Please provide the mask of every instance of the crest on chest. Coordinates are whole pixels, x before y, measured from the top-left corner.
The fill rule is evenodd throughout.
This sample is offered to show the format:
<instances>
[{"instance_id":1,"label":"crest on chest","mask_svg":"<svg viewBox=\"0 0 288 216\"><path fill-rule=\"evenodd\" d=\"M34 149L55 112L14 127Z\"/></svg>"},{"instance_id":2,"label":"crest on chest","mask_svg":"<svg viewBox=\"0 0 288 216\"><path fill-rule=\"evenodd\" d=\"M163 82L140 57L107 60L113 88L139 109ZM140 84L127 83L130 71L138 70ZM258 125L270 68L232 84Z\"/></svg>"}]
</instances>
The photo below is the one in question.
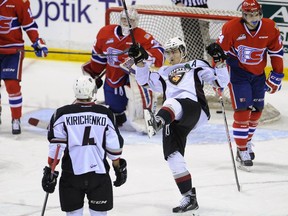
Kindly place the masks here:
<instances>
[{"instance_id":1,"label":"crest on chest","mask_svg":"<svg viewBox=\"0 0 288 216\"><path fill-rule=\"evenodd\" d=\"M175 85L179 85L177 84L182 80L186 73L187 72L189 71L186 67L182 66L180 67L179 67L172 69L168 76L169 81L173 84Z\"/></svg>"}]
</instances>

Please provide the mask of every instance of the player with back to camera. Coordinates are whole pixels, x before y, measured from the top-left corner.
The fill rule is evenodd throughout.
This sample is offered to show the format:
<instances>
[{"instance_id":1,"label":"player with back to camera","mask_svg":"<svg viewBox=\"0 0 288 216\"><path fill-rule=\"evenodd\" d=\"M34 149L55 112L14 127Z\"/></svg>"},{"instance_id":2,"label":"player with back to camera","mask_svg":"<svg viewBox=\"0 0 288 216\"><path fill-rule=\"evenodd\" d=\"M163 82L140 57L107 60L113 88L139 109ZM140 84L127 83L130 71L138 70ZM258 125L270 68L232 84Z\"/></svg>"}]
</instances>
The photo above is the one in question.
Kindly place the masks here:
<instances>
[{"instance_id":1,"label":"player with back to camera","mask_svg":"<svg viewBox=\"0 0 288 216\"><path fill-rule=\"evenodd\" d=\"M21 130L22 104L22 95L20 83L22 79L22 68L24 56L24 42L22 30L25 31L31 42L37 57L46 57L48 53L48 50L44 40L39 37L38 26L33 18L29 0L24 1L20 0L19 1L11 0L0 0L0 21L1 19L0 30L0 87L2 79L4 81L6 90L8 94L8 98L11 112L12 122L12 134L20 134ZM1 117L1 91L0 93L0 119Z\"/></svg>"},{"instance_id":2,"label":"player with back to camera","mask_svg":"<svg viewBox=\"0 0 288 216\"><path fill-rule=\"evenodd\" d=\"M273 20L267 18L263 18L263 14L260 4L255 0L244 0L242 3L242 18L236 18L223 25L222 32L217 41L223 49L229 56L226 63L229 67L230 77L230 82L229 86L232 105L234 111L233 134L235 142L237 146L237 153L236 158L239 168L249 171L253 165L255 154L253 150L251 141L259 122L264 106L264 100L265 92L273 94L281 89L281 82L284 76L283 71L283 46L280 32ZM266 79L264 69L267 64L267 54L269 54L272 66L272 70Z\"/></svg>"},{"instance_id":3,"label":"player with back to camera","mask_svg":"<svg viewBox=\"0 0 288 216\"><path fill-rule=\"evenodd\" d=\"M120 14L120 24L111 24L101 28L96 37L96 40L93 47L91 60L82 67L83 71L89 73L93 78L101 73L106 68L106 75L104 83L104 92L105 102L116 116L116 121L118 126L122 126L127 120L125 112L127 105L133 105L133 109L131 112L140 113L140 118L142 112L142 119L143 117L143 108L151 107L155 101L155 98L153 98L152 91L147 90L138 86L133 76L129 76L129 71L125 71L121 66L128 58L127 52L132 43L132 39L125 11L124 9ZM161 45L157 42L153 36L144 30L138 27L139 15L137 11L133 8L129 8L127 12L129 17L135 39L135 41L147 50L147 56L145 56L145 60L156 67L161 67L164 61L163 49ZM126 91L131 90L136 96L129 97ZM102 84L102 80L98 79L96 81L99 88ZM131 82L135 82L137 88L133 88ZM141 101L134 101L138 99ZM131 87L130 89L126 87Z\"/></svg>"},{"instance_id":4,"label":"player with back to camera","mask_svg":"<svg viewBox=\"0 0 288 216\"><path fill-rule=\"evenodd\" d=\"M49 193L53 193L57 182L58 173L56 170L51 180L51 168L56 151L57 145L61 145L57 160L60 160L62 153L64 153L62 160L62 172L59 185L59 190L61 210L65 212L67 216L83 216L84 197L87 196L90 214L92 216L107 216L107 211L113 209L113 199L112 186L109 171L109 165L107 157L111 160L116 176L114 186L118 187L125 183L127 177L126 160L121 157L123 145L123 139L115 123L115 118L112 112L105 106L95 104L93 99L97 89L94 80L89 76L80 76L75 82L73 87L76 100L73 104L64 106L57 109L51 118L48 132L49 150L48 161L49 167L45 166L42 181L43 190Z\"/></svg>"},{"instance_id":5,"label":"player with back to camera","mask_svg":"<svg viewBox=\"0 0 288 216\"><path fill-rule=\"evenodd\" d=\"M208 121L210 117L209 108L204 94L203 87L204 81L210 84L217 88L225 88L229 81L229 77L225 62L222 64L226 57L221 47L217 44L211 44L208 48L208 53L213 55L214 61L217 62L217 67L213 68L205 60L189 60L187 57L187 50L183 39L176 37L167 41L164 46L165 56L171 65L167 66L163 66L156 72L150 72L147 64L143 60L145 55L145 50L139 48L131 47L129 51L129 55L134 58L136 66L136 79L139 85L146 86L150 88L154 91L163 93L164 103L155 116L149 109L144 110L144 114L147 126L149 136L151 137L162 128L162 137L164 157L167 162L180 192L183 196L179 206L172 209L173 213L180 213L188 211L195 211L199 208L196 196L196 191L192 184L192 177L186 166L184 156L187 138L188 134L194 129Z\"/></svg>"}]
</instances>

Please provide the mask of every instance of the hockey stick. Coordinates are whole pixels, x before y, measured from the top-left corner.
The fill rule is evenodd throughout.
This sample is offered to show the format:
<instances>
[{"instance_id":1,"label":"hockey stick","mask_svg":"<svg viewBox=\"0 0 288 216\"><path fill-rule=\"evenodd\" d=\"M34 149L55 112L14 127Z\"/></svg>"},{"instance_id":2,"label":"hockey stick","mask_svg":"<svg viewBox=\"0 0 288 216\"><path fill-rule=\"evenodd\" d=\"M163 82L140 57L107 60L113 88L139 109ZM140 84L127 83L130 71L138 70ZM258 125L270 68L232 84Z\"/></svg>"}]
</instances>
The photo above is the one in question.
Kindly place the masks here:
<instances>
[{"instance_id":1,"label":"hockey stick","mask_svg":"<svg viewBox=\"0 0 288 216\"><path fill-rule=\"evenodd\" d=\"M112 54L113 53L107 54L94 54L82 52L77 52L61 51L57 51L49 50L48 53L55 54L61 54L78 55L83 55L100 56L118 56L124 54L128 52L128 49L126 49L123 51L118 53ZM27 50L12 48L10 49L9 47L8 49L0 48L0 53L3 54L14 54L18 52L36 52L33 50Z\"/></svg>"},{"instance_id":2,"label":"hockey stick","mask_svg":"<svg viewBox=\"0 0 288 216\"><path fill-rule=\"evenodd\" d=\"M228 142L231 155L231 158L233 163L233 167L236 183L238 191L240 192L240 190L241 190L239 181L237 172L235 163L234 158L233 150L230 136L228 126L226 115L224 103L222 95L222 92L220 88L218 90L219 99L222 109L222 111L224 119L224 123L226 132L227 140Z\"/></svg>"},{"instance_id":3,"label":"hockey stick","mask_svg":"<svg viewBox=\"0 0 288 216\"><path fill-rule=\"evenodd\" d=\"M38 119L39 118L30 117L28 120L28 124L29 124L38 128L42 129L47 130L49 125L49 122ZM99 78L102 78L106 73L106 69L105 69L97 76L95 76L94 80L95 78L95 80ZM75 101L77 100L73 101L73 104Z\"/></svg>"},{"instance_id":4,"label":"hockey stick","mask_svg":"<svg viewBox=\"0 0 288 216\"><path fill-rule=\"evenodd\" d=\"M50 177L52 180L54 173L57 163L57 160L59 152L61 146L62 145L58 144L56 150L53 162L51 166L51 177ZM43 205L42 209L41 216L44 216L45 211L49 195L49 194L47 191L46 194Z\"/></svg>"},{"instance_id":5,"label":"hockey stick","mask_svg":"<svg viewBox=\"0 0 288 216\"><path fill-rule=\"evenodd\" d=\"M126 4L125 0L122 0L122 2L124 9L126 17L128 23L129 29L130 34L133 45L136 45L137 44L135 39L132 27L128 13L127 5Z\"/></svg>"}]
</instances>

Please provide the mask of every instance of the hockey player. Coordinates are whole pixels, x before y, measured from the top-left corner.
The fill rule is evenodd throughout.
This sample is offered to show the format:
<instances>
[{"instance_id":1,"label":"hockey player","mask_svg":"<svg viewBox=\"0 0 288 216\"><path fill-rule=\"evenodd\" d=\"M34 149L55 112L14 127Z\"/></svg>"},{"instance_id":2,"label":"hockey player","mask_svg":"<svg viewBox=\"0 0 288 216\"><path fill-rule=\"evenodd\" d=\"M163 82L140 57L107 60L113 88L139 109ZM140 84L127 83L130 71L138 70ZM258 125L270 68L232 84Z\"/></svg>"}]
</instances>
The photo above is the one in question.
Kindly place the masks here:
<instances>
[{"instance_id":1,"label":"hockey player","mask_svg":"<svg viewBox=\"0 0 288 216\"><path fill-rule=\"evenodd\" d=\"M43 39L39 37L38 27L32 16L29 0L21 0L17 1L13 0L0 0L0 18L1 22L0 27L0 79L4 81L8 96L12 119L12 134L20 134L21 132L20 119L22 115L22 96L20 83L22 78L22 65L24 57L24 42L22 34L22 29L26 32L30 40L35 51L36 56L41 57L46 57L49 52Z\"/></svg>"},{"instance_id":2,"label":"hockey player","mask_svg":"<svg viewBox=\"0 0 288 216\"><path fill-rule=\"evenodd\" d=\"M239 163L238 167L249 171L253 165L253 161L255 154L252 149L252 144L251 140L259 122L264 105L264 101L265 91L272 94L280 90L282 78L284 77L283 70L283 47L281 37L279 30L274 22L267 18L263 18L261 7L256 0L244 0L242 4L242 18L236 18L227 22L224 26L217 42L220 44L223 49L229 56L227 63L228 64L231 78L229 86L232 104L234 111L233 136L238 149L236 158ZM271 60L272 70L266 79L264 69L267 63L267 52Z\"/></svg>"},{"instance_id":3,"label":"hockey player","mask_svg":"<svg viewBox=\"0 0 288 216\"><path fill-rule=\"evenodd\" d=\"M195 187L192 187L192 177L185 164L184 155L187 137L190 131L198 127L209 120L210 116L209 108L203 90L203 83L206 82L217 88L222 88L226 87L229 81L228 73L225 64L220 64L221 66L213 68L205 60L188 60L186 46L181 38L176 37L169 40L164 46L166 57L172 66L162 66L158 72L150 72L147 64L143 62L145 51L141 46L130 48L129 55L133 57L136 65L136 79L139 85L147 85L154 91L163 93L165 101L160 109L155 116L147 109L144 112L148 133L150 137L162 128L163 144L164 157L168 164L179 190L183 197L179 206L173 208L173 213L179 213L198 209ZM215 53L215 61L219 62L225 59L224 53L219 45L209 49L209 53Z\"/></svg>"},{"instance_id":4,"label":"hockey player","mask_svg":"<svg viewBox=\"0 0 288 216\"><path fill-rule=\"evenodd\" d=\"M128 100L126 93L124 86L131 86L130 84L129 75L120 68L120 64L126 62L128 57L127 52L132 43L132 39L130 33L128 23L124 9L120 15L120 25L115 25L113 24L103 27L98 33L93 47L91 60L89 64L84 65L83 70L86 71L92 70L92 77L101 73L106 68L106 76L104 84L104 92L105 102L116 116L116 121L118 126L122 126L127 119L125 112L127 106ZM138 26L139 15L135 9L131 8L127 11L129 16L129 17L135 39L142 46L146 49L148 53L147 60L156 67L161 67L164 61L163 49L159 43L155 40L153 36L137 26ZM137 91L139 94L139 98L143 97L142 101L129 101L129 103L134 103L137 109L142 110L142 117L143 115L143 108L151 106L153 97L150 92L137 86L131 91Z\"/></svg>"},{"instance_id":5,"label":"hockey player","mask_svg":"<svg viewBox=\"0 0 288 216\"><path fill-rule=\"evenodd\" d=\"M51 167L54 158L57 145L61 145L57 159L60 160L62 152L64 152L62 160L62 172L59 185L60 202L62 211L65 211L67 216L83 216L84 198L86 194L89 201L89 210L91 216L103 216L107 215L107 211L113 208L113 197L111 180L109 174L109 165L106 157L112 160L112 165L115 171L116 179L114 182L114 186L118 187L125 183L127 176L126 161L121 156L123 144L123 139L115 123L115 118L112 112L104 106L94 104L93 99L96 90L94 80L89 76L81 76L74 82L74 91L76 99L75 103L57 109L51 119L48 133L49 147L48 165L44 169L44 175L42 179L42 189L48 193L53 193L57 182L58 173L56 170L51 178Z\"/></svg>"}]
</instances>

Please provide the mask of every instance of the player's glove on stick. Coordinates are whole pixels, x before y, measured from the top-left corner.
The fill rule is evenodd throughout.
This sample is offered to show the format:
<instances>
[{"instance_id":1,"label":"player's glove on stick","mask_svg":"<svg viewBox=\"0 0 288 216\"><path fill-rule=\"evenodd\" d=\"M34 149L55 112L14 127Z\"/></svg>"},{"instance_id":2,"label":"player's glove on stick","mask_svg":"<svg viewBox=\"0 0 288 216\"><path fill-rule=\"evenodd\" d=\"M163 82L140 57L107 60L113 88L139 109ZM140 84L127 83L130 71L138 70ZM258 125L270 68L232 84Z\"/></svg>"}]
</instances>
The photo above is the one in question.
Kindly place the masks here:
<instances>
[{"instance_id":1,"label":"player's glove on stick","mask_svg":"<svg viewBox=\"0 0 288 216\"><path fill-rule=\"evenodd\" d=\"M215 63L222 62L227 59L227 55L224 52L220 45L216 43L212 43L207 47L206 48L207 52L213 59Z\"/></svg>"},{"instance_id":2,"label":"player's glove on stick","mask_svg":"<svg viewBox=\"0 0 288 216\"><path fill-rule=\"evenodd\" d=\"M148 54L144 48L139 44L135 45L133 45L129 48L128 52L128 56L133 58L134 59L134 63L136 64L143 61L143 60L147 60L149 56L148 55Z\"/></svg>"},{"instance_id":3,"label":"player's glove on stick","mask_svg":"<svg viewBox=\"0 0 288 216\"><path fill-rule=\"evenodd\" d=\"M49 193L53 193L55 189L57 182L57 178L59 174L59 172L58 171L54 171L53 175L51 175L51 168L50 168L46 166L45 167L43 170L42 187L45 192Z\"/></svg>"},{"instance_id":4,"label":"player's glove on stick","mask_svg":"<svg viewBox=\"0 0 288 216\"><path fill-rule=\"evenodd\" d=\"M280 90L282 85L281 83L284 76L284 74L282 73L277 73L273 71L271 71L265 83L265 85L264 90L267 91L267 92L272 94Z\"/></svg>"},{"instance_id":5,"label":"player's glove on stick","mask_svg":"<svg viewBox=\"0 0 288 216\"><path fill-rule=\"evenodd\" d=\"M35 55L38 57L46 57L48 54L48 49L45 42L42 38L39 38L31 45L34 49Z\"/></svg>"},{"instance_id":6,"label":"player's glove on stick","mask_svg":"<svg viewBox=\"0 0 288 216\"><path fill-rule=\"evenodd\" d=\"M87 74L89 74L94 80L95 78L95 83L98 90L101 86L102 88L103 83L103 79L102 81L101 77L96 78L98 77L97 76L94 71L93 71L91 67L91 63L86 63L81 66L82 67L82 71L84 75Z\"/></svg>"},{"instance_id":7,"label":"player's glove on stick","mask_svg":"<svg viewBox=\"0 0 288 216\"><path fill-rule=\"evenodd\" d=\"M115 187L118 187L122 185L126 182L127 178L127 164L125 159L121 158L119 162L120 162L120 166L117 168L118 167L113 167L115 172L116 178L117 179L113 182Z\"/></svg>"}]
</instances>

